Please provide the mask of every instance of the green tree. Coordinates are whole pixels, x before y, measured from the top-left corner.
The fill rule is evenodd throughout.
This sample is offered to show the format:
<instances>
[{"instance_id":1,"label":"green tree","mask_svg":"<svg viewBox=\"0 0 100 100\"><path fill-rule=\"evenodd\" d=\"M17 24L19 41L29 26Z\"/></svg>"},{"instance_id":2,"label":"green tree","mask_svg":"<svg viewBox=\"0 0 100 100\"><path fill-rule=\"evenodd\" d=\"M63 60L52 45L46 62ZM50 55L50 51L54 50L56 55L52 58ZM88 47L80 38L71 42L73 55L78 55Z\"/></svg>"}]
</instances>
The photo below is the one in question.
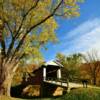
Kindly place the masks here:
<instances>
[{"instance_id":1,"label":"green tree","mask_svg":"<svg viewBox=\"0 0 100 100\"><path fill-rule=\"evenodd\" d=\"M80 58L82 58L81 54L74 54L67 56L63 54L59 53L58 53L56 57L57 57L58 60L64 67L62 70L63 77L71 81L72 81L76 78L78 77L79 73L79 69L82 59Z\"/></svg>"},{"instance_id":2,"label":"green tree","mask_svg":"<svg viewBox=\"0 0 100 100\"><path fill-rule=\"evenodd\" d=\"M0 45L1 50L0 67L0 94L9 95L10 97L10 92L11 82L15 72L18 67L18 65L24 56L29 55L35 58L35 57L39 56L40 48L44 46L48 41L56 41L55 29L57 28L57 24L54 18L56 18L53 16L59 16L69 18L77 16L79 16L79 12L78 11L79 7L77 2L81 1L83 0L0 0L0 41L1 47Z\"/></svg>"}]
</instances>

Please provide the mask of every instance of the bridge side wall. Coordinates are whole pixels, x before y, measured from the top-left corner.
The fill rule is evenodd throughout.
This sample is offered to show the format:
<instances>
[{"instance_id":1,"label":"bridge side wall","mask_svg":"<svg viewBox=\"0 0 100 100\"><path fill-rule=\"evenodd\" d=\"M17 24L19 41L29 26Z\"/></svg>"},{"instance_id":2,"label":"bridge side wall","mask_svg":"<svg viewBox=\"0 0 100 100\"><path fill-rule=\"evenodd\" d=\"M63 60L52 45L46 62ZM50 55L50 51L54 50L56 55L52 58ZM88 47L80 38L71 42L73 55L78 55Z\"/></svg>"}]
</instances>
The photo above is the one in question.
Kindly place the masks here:
<instances>
[{"instance_id":1,"label":"bridge side wall","mask_svg":"<svg viewBox=\"0 0 100 100\"><path fill-rule=\"evenodd\" d=\"M47 83L43 83L42 90L44 90L40 92L42 92L42 96L46 96L44 97L48 96L46 97L51 96L59 96L63 95L63 88L59 86Z\"/></svg>"}]
</instances>

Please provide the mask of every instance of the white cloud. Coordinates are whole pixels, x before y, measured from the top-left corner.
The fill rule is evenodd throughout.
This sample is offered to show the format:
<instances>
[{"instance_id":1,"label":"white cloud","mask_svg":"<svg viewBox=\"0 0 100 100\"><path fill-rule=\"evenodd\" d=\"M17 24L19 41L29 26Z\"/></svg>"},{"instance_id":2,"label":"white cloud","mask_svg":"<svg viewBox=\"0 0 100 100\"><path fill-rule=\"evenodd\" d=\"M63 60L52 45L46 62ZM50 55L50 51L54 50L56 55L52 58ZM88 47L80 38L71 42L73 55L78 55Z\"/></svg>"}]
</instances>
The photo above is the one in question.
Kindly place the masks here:
<instances>
[{"instance_id":1,"label":"white cloud","mask_svg":"<svg viewBox=\"0 0 100 100\"><path fill-rule=\"evenodd\" d=\"M99 26L100 26L100 19L98 18L94 18L96 19L93 19L86 21L73 30L68 33L65 37L64 39L69 39L67 40L71 39L76 36L85 34L85 33L89 32L95 28Z\"/></svg>"},{"instance_id":2,"label":"white cloud","mask_svg":"<svg viewBox=\"0 0 100 100\"><path fill-rule=\"evenodd\" d=\"M86 33L85 34L85 35L80 36L78 40L75 40L75 42L77 45L77 47L81 48L85 47L86 49L89 48L94 48L92 47L98 48L100 45L100 26L98 27L93 29L92 32L90 29L90 32Z\"/></svg>"},{"instance_id":3,"label":"white cloud","mask_svg":"<svg viewBox=\"0 0 100 100\"><path fill-rule=\"evenodd\" d=\"M67 39L71 40L69 42L69 44L73 46L70 46L68 49L66 46L65 50L61 51L65 53L70 52L68 53L75 52L82 52L87 51L91 49L95 49L99 51L100 53L100 18L94 18L96 19L89 20L83 23L73 30L68 33L69 35L64 38L64 41L68 41L67 40ZM63 47L64 46L68 45L68 42L66 43L64 42L64 43Z\"/></svg>"}]
</instances>

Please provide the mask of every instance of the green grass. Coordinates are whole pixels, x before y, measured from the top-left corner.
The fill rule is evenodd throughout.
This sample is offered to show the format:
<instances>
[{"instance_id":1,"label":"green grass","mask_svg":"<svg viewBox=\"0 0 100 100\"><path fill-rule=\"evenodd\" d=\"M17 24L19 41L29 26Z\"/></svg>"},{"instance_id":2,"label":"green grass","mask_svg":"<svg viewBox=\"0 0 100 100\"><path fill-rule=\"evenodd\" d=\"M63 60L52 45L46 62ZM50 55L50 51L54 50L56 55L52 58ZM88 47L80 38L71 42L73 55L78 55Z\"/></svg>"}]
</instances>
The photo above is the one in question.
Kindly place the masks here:
<instances>
[{"instance_id":1,"label":"green grass","mask_svg":"<svg viewBox=\"0 0 100 100\"><path fill-rule=\"evenodd\" d=\"M33 99L29 99L30 100L100 100L100 88L81 88L77 89L71 90L71 92L66 94L67 95L60 96L62 97L49 98L45 98L43 99L39 98ZM29 100L27 99L24 99L12 98L4 96L2 96L1 95L0 100Z\"/></svg>"},{"instance_id":2,"label":"green grass","mask_svg":"<svg viewBox=\"0 0 100 100\"><path fill-rule=\"evenodd\" d=\"M73 90L69 93L65 95L60 98L57 98L57 100L100 100L100 88L87 88L85 89L81 88L79 89Z\"/></svg>"}]
</instances>

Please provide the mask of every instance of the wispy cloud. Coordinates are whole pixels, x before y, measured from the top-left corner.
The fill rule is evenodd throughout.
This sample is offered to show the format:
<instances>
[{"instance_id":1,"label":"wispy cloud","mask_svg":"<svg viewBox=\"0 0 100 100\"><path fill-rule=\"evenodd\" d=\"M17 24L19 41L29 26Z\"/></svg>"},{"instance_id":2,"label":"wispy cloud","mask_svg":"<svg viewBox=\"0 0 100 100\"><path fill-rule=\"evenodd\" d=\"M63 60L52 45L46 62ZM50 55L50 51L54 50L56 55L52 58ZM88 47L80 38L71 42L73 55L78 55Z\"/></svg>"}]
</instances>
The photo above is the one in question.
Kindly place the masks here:
<instances>
[{"instance_id":1,"label":"wispy cloud","mask_svg":"<svg viewBox=\"0 0 100 100\"><path fill-rule=\"evenodd\" d=\"M92 19L85 22L79 25L78 27L67 33L65 38L63 39L67 39L70 40L76 37L80 37L79 36L91 31L92 30L100 25L100 19L98 18L94 18L96 19Z\"/></svg>"},{"instance_id":2,"label":"wispy cloud","mask_svg":"<svg viewBox=\"0 0 100 100\"><path fill-rule=\"evenodd\" d=\"M96 19L92 19L87 21L83 23L73 30L68 33L64 38L63 42L62 43L65 48L62 52L65 53L77 52L81 52L86 51L90 49L98 49L100 52L100 18L94 18Z\"/></svg>"}]
</instances>

